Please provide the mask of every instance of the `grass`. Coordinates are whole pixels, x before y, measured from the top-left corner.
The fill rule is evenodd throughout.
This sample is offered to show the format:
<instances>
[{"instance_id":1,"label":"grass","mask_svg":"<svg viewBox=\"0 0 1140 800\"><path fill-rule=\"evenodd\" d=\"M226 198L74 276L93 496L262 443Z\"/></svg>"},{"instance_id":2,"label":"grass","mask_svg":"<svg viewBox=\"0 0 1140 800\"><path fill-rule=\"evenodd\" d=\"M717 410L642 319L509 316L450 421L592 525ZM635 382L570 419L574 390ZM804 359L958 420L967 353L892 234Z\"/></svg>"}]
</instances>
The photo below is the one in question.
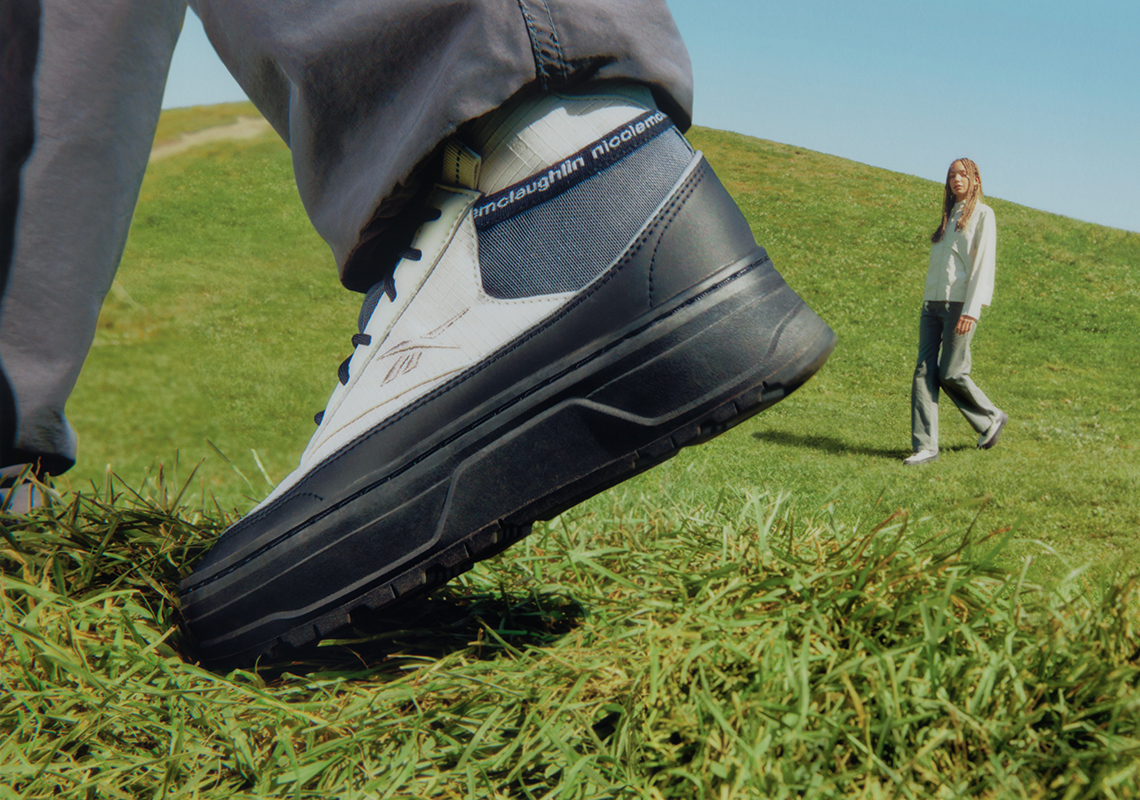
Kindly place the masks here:
<instances>
[{"instance_id":1,"label":"grass","mask_svg":"<svg viewBox=\"0 0 1140 800\"><path fill-rule=\"evenodd\" d=\"M349 349L360 299L339 287L328 249L315 235L296 195L288 153L271 132L251 141L210 143L150 165L133 222L129 250L102 314L91 355L68 410L80 434L84 455L72 478L73 485L102 481L108 467L124 475L140 475L155 462L171 462L177 454L193 465L204 458L201 489L231 509L265 493L293 468L335 381L336 366ZM180 132L189 130L192 108L174 119ZM238 465L248 484L216 452L211 442Z\"/></svg>"},{"instance_id":2,"label":"grass","mask_svg":"<svg viewBox=\"0 0 1140 800\"><path fill-rule=\"evenodd\" d=\"M68 413L80 433L80 464L59 483L64 495L54 507L24 519L0 518L0 797L1137 797L1137 537L1140 526L1140 414L1133 393L1140 237L992 200L1000 227L997 295L975 340L975 377L1013 420L997 449L977 452L970 428L945 406L941 462L907 471L909 393L922 279L939 186L784 145L698 128L690 138L705 151L785 276L839 333L840 345L824 370L792 398L732 431L572 510L393 621L351 634L270 671L215 675L195 666L178 629L177 584L221 530L295 466L354 329L358 299L338 288L329 252L311 230L293 188L288 151L273 137L208 144L150 165L126 254ZM252 113L248 106L166 112L157 140Z\"/></svg>"},{"instance_id":3,"label":"grass","mask_svg":"<svg viewBox=\"0 0 1140 800\"><path fill-rule=\"evenodd\" d=\"M330 642L271 672L216 676L185 660L172 588L219 531L220 518L187 512L161 475L141 491L73 496L50 512L5 522L0 583L1 797L648 797L1137 797L1140 762L1136 579L1090 594L1077 575L1047 590L995 564L1006 540L961 529L949 534L899 513L868 529L850 529L826 511L800 519L783 496L747 491L710 510L683 498L665 507L621 490L540 528L511 552L484 564L382 627Z\"/></svg>"},{"instance_id":4,"label":"grass","mask_svg":"<svg viewBox=\"0 0 1140 800\"><path fill-rule=\"evenodd\" d=\"M1010 524L1077 560L1135 564L1140 526L1140 407L1127 389L1140 362L1131 332L1140 324L1140 282L1132 267L1140 258L1140 235L1061 218L991 198L1000 228L995 306L984 312L974 346L974 379L1012 418L1000 446L986 453L975 450L976 435L949 403L942 403L942 459L934 469L905 470L897 462L909 452L909 390L917 343L917 321L930 237L936 222L941 186L800 149L708 130L695 138L719 169L779 268L839 334L839 347L824 371L803 393L754 422L752 451L726 441L707 456L739 474L746 460L730 456L730 449L764 465L753 480L793 490L804 502L816 503L839 484L852 519L881 497L886 506L933 514L963 499L993 495L985 523L995 528Z\"/></svg>"}]
</instances>

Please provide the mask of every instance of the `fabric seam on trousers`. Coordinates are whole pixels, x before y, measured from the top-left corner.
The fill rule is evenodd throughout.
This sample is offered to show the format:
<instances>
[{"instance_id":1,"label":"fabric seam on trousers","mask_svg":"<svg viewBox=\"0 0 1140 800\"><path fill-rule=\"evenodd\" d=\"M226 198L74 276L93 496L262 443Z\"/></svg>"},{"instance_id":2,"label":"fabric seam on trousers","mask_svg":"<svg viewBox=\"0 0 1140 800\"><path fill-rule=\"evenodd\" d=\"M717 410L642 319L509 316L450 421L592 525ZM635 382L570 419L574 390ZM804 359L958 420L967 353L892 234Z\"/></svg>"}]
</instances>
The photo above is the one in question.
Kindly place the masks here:
<instances>
[{"instance_id":1,"label":"fabric seam on trousers","mask_svg":"<svg viewBox=\"0 0 1140 800\"><path fill-rule=\"evenodd\" d=\"M535 0L545 14L548 25L543 26L532 9L528 7L527 0L518 0L531 43L536 67L536 75L544 92L568 82L568 72L552 15L549 8L544 0ZM550 73L555 72L558 79L557 84L551 84Z\"/></svg>"}]
</instances>

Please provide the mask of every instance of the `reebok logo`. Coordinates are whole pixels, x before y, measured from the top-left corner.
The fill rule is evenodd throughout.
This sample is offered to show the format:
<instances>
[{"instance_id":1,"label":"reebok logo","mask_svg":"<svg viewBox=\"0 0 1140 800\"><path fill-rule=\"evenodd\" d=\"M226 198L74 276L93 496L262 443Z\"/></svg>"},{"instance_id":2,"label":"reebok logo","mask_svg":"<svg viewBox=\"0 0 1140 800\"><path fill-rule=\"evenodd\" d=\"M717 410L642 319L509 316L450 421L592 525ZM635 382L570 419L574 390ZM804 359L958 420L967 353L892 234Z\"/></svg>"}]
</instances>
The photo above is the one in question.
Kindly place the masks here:
<instances>
[{"instance_id":1,"label":"reebok logo","mask_svg":"<svg viewBox=\"0 0 1140 800\"><path fill-rule=\"evenodd\" d=\"M418 341L403 341L391 347L377 358L379 362L391 358L390 366L380 385L385 385L396 379L417 369L423 353L433 350L458 350L458 346L454 344L436 344L435 340L462 318L469 309L465 309L442 324L420 337Z\"/></svg>"},{"instance_id":2,"label":"reebok logo","mask_svg":"<svg viewBox=\"0 0 1140 800\"><path fill-rule=\"evenodd\" d=\"M621 159L658 135L674 127L671 118L659 111L649 111L566 158L561 164L531 176L477 202L473 212L475 226L478 231L485 230L524 211L554 198Z\"/></svg>"}]
</instances>

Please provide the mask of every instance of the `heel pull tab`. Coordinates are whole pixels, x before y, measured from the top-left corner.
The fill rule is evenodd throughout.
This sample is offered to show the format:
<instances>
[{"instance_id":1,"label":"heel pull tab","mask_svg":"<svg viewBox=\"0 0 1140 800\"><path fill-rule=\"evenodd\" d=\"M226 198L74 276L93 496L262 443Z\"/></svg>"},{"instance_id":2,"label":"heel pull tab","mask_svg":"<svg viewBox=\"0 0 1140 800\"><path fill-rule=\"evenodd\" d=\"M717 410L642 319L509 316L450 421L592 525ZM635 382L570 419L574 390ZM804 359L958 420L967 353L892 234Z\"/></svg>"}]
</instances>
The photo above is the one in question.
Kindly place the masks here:
<instances>
[{"instance_id":1,"label":"heel pull tab","mask_svg":"<svg viewBox=\"0 0 1140 800\"><path fill-rule=\"evenodd\" d=\"M470 189L477 189L482 159L480 155L453 137L445 146L443 156L442 179L444 183L459 186Z\"/></svg>"}]
</instances>

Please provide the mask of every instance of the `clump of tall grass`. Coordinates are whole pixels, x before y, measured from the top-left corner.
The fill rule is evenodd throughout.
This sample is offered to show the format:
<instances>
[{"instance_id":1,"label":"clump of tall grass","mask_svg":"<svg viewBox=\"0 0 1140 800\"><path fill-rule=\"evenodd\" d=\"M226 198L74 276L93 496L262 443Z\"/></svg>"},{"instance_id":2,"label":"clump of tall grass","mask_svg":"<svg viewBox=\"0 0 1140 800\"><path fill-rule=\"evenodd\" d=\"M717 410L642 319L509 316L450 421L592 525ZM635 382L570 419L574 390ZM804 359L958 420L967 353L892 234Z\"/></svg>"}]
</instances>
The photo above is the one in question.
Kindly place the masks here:
<instances>
[{"instance_id":1,"label":"clump of tall grass","mask_svg":"<svg viewBox=\"0 0 1140 800\"><path fill-rule=\"evenodd\" d=\"M144 491L128 492L110 482L102 492L67 495L48 509L23 518L0 517L0 797L535 797L1135 797L1140 785L1138 587L1135 578L1088 588L1075 579L1046 590L995 564L995 557L1013 533L948 535L897 513L870 531L850 530L823 512L801 519L787 496L747 493L732 513L695 507L647 508L641 498L613 493L536 530L526 541L371 629L351 632L274 669L215 675L187 661L178 627L176 584L226 523L220 514L187 510L184 497L156 478Z\"/></svg>"}]
</instances>

